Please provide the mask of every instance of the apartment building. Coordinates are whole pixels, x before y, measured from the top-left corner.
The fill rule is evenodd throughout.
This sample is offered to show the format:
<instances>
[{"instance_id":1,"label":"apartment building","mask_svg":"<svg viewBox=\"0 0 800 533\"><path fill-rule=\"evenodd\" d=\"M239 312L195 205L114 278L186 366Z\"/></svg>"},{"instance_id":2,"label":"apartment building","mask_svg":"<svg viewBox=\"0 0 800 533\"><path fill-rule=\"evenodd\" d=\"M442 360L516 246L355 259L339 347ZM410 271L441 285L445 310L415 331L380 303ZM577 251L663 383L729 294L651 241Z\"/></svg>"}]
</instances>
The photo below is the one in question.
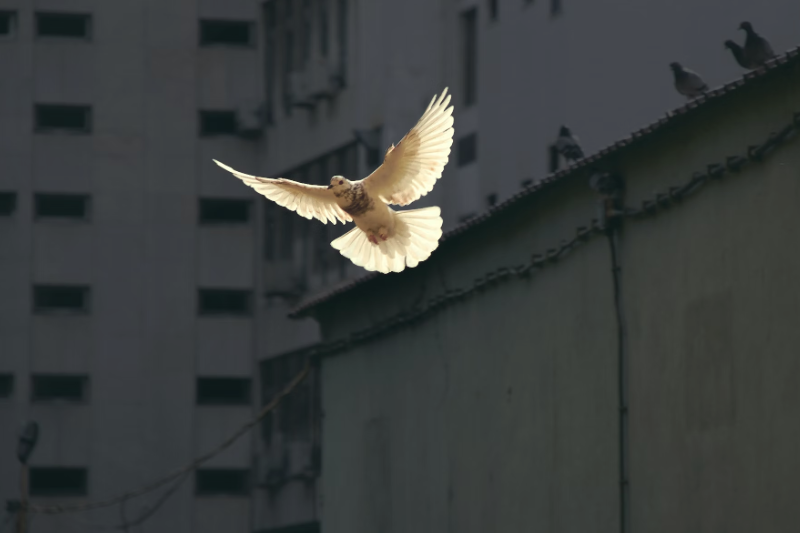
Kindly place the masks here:
<instances>
[{"instance_id":1,"label":"apartment building","mask_svg":"<svg viewBox=\"0 0 800 533\"><path fill-rule=\"evenodd\" d=\"M563 165L551 149L559 125L568 123L590 153L663 114L683 99L673 89L668 64L677 60L698 71L712 87L741 73L721 42L739 36L738 23L748 18L780 51L796 43L800 5L786 1L717 0L700 8L688 0L631 6L579 0L265 0L178 0L111 3L88 0L0 0L0 158L0 425L11 428L30 418L41 423L41 440L31 460L33 497L37 503L104 498L154 479L215 446L254 414L301 366L302 349L321 338L313 320L289 320L286 313L308 296L364 274L327 245L345 228L308 221L268 203L210 162L213 157L247 173L323 183L336 173L358 180L378 165L386 148L412 127L434 94L449 86L455 107L456 140L442 182L415 206L441 205L447 230L487 209ZM145 530L315 531L326 499L320 491L320 378L316 374L252 434L196 472L141 528ZM88 514L33 518L41 531L67 531L120 524L118 507ZM17 494L15 438L0 438L0 472L0 495L11 500ZM132 520L160 497L156 493L126 505Z\"/></svg>"}]
</instances>

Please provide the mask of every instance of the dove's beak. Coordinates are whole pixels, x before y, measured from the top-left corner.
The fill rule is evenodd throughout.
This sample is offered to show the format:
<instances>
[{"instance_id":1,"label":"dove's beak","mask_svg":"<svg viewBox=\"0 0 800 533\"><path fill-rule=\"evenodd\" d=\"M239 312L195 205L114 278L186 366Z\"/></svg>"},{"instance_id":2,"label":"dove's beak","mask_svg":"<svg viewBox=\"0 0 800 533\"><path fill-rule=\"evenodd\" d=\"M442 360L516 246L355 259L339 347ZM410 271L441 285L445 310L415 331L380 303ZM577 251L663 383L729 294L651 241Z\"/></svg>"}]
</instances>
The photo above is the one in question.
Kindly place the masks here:
<instances>
[{"instance_id":1,"label":"dove's beak","mask_svg":"<svg viewBox=\"0 0 800 533\"><path fill-rule=\"evenodd\" d=\"M333 185L330 185L326 188L328 189L332 189L333 187Z\"/></svg>"}]
</instances>

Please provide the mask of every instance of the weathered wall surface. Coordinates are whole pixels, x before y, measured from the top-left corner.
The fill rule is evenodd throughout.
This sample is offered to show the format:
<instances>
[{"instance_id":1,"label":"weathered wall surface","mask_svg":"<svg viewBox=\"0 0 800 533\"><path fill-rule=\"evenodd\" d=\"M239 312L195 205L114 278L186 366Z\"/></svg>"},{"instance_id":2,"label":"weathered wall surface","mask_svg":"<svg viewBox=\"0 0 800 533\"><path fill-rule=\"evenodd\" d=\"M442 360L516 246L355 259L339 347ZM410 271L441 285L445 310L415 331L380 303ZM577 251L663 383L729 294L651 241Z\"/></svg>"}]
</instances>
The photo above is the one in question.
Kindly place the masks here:
<instances>
[{"instance_id":1,"label":"weathered wall surface","mask_svg":"<svg viewBox=\"0 0 800 533\"><path fill-rule=\"evenodd\" d=\"M619 531L617 348L609 246L604 236L597 236L526 280L513 279L472 295L410 326L323 359L323 527L326 533L389 531ZM620 238L623 308L628 334L630 409L630 518L634 532L794 530L800 517L794 498L800 489L800 423L800 364L797 359L800 255L795 245L800 218L800 152L795 139L738 172L706 184L704 190L656 216L624 220ZM403 274L383 276L317 308L325 340L343 338L448 289L472 285L473 279L501 265L513 266L557 244L595 216L595 197L582 175L571 176L446 243L425 263ZM789 123L800 108L800 70L795 66L711 103L605 162L627 178L627 204L635 207L658 191L687 182L694 172L739 154Z\"/></svg>"}]
</instances>

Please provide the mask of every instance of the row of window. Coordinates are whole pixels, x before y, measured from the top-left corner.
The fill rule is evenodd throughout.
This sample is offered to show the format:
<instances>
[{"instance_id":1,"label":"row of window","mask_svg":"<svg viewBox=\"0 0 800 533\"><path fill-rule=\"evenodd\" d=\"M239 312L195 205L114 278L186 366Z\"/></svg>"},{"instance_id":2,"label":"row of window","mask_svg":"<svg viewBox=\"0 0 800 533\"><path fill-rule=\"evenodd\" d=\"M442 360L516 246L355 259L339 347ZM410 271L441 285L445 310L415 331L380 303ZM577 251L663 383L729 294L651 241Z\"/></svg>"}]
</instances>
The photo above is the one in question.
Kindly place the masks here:
<instances>
[{"instance_id":1,"label":"row of window","mask_svg":"<svg viewBox=\"0 0 800 533\"><path fill-rule=\"evenodd\" d=\"M57 401L75 403L84 403L89 401L90 393L90 381L87 375L35 374L31 376L31 393L30 398L32 402L48 402ZM251 378L219 377L197 377L196 382L196 403L203 406L218 405L251 405ZM11 398L14 391L14 375L9 373L1 373L0 378L0 398Z\"/></svg>"},{"instance_id":2,"label":"row of window","mask_svg":"<svg viewBox=\"0 0 800 533\"><path fill-rule=\"evenodd\" d=\"M32 466L29 471L29 490L31 496L52 497L79 497L88 495L88 469L71 467L38 467ZM252 483L250 470L246 469L227 469L214 468L195 470L195 495L202 496L227 495L232 496L245 496L250 493Z\"/></svg>"},{"instance_id":3,"label":"row of window","mask_svg":"<svg viewBox=\"0 0 800 533\"><path fill-rule=\"evenodd\" d=\"M35 36L39 37L81 40L90 41L92 37L92 15L83 13L49 12L35 12L34 17ZM254 43L253 22L247 21L200 19L199 24L199 44L203 46L218 45L251 47ZM16 11L2 10L0 14L0 37L9 38L15 35L18 27L18 15Z\"/></svg>"},{"instance_id":4,"label":"row of window","mask_svg":"<svg viewBox=\"0 0 800 533\"><path fill-rule=\"evenodd\" d=\"M34 198L34 218L51 218L85 220L90 220L91 196L82 194L41 193L35 193ZM221 223L244 224L250 222L252 201L248 199L199 198L198 210L199 224L216 224ZM17 207L17 193L7 191L0 191L0 217L13 215Z\"/></svg>"},{"instance_id":5,"label":"row of window","mask_svg":"<svg viewBox=\"0 0 800 533\"><path fill-rule=\"evenodd\" d=\"M33 286L32 296L34 313L41 314L89 314L91 310L91 290L89 286L81 285L46 285L42 284ZM253 295L251 290L240 289L200 288L197 294L197 311L200 316L217 316L221 315L236 316L250 316L252 312L252 306Z\"/></svg>"},{"instance_id":6,"label":"row of window","mask_svg":"<svg viewBox=\"0 0 800 533\"><path fill-rule=\"evenodd\" d=\"M34 121L34 130L38 133L56 133L91 134L93 128L92 107L88 105L78 104L35 104L33 109ZM198 134L203 137L210 137L222 135L242 135L238 117L235 110L198 110Z\"/></svg>"},{"instance_id":7,"label":"row of window","mask_svg":"<svg viewBox=\"0 0 800 533\"><path fill-rule=\"evenodd\" d=\"M489 16L490 20L495 21L499 19L499 0L487 0ZM561 0L550 0L550 12L551 16L556 17L562 13L562 5ZM532 4L535 0L522 0L527 4Z\"/></svg>"}]
</instances>

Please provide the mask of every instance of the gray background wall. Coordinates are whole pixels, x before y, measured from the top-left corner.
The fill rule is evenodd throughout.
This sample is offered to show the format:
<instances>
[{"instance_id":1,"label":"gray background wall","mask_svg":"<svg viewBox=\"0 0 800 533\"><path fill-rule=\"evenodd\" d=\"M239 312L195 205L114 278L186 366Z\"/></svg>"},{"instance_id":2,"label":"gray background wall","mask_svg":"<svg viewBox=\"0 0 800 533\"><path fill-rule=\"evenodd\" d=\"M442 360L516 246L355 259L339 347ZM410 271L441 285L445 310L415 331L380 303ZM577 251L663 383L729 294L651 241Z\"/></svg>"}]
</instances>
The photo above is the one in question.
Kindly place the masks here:
<instances>
[{"instance_id":1,"label":"gray background wall","mask_svg":"<svg viewBox=\"0 0 800 533\"><path fill-rule=\"evenodd\" d=\"M409 326L323 359L323 523L327 533L368 531L619 530L617 348L609 247L599 235L526 280L512 280L479 292ZM795 249L800 159L796 140L736 174L708 183L703 191L655 217L625 220L621 233L622 294L628 337L630 408L630 513L633 532L794 530L800 518L795 504L800 468L796 455L800 440L796 319L800 297L795 278L800 259ZM448 289L470 286L475 278L501 265L513 266L557 244L595 216L596 198L583 172L578 172L443 244L428 261L410 273L379 278L316 308L325 340L342 339ZM604 166L620 171L627 181L626 204L637 207L656 192L687 182L694 172L764 141L769 133L785 127L800 108L800 72L796 64L789 71L752 84L695 112L604 161Z\"/></svg>"}]
</instances>

